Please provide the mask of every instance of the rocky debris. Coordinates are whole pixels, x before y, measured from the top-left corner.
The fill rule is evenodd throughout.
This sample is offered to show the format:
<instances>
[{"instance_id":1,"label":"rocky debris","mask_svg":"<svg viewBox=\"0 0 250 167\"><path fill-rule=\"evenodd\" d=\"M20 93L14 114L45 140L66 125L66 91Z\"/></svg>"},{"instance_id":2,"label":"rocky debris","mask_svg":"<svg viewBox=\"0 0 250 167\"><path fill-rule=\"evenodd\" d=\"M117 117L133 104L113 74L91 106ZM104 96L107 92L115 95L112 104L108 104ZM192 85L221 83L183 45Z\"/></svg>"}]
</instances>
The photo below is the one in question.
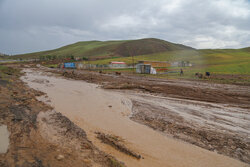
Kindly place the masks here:
<instances>
[{"instance_id":1,"label":"rocky debris","mask_svg":"<svg viewBox=\"0 0 250 167\"><path fill-rule=\"evenodd\" d=\"M56 159L60 161L64 159L65 157L62 155L60 154L56 156Z\"/></svg>"},{"instance_id":2,"label":"rocky debris","mask_svg":"<svg viewBox=\"0 0 250 167\"><path fill-rule=\"evenodd\" d=\"M140 155L129 149L123 144L121 139L117 136L106 134L100 132L96 132L97 136L97 138L101 140L104 143L109 145L113 147L121 152L122 152L137 159L141 159L142 158L141 155Z\"/></svg>"}]
</instances>

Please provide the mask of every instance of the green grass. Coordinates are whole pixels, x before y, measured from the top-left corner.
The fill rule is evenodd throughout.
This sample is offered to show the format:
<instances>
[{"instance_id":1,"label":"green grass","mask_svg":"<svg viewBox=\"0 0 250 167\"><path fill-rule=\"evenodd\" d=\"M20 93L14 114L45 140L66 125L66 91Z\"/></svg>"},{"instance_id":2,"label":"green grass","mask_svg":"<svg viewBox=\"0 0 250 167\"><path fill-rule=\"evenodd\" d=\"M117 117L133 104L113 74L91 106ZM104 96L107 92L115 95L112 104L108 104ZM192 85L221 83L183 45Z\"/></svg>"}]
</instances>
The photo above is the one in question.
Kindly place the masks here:
<instances>
[{"instance_id":1,"label":"green grass","mask_svg":"<svg viewBox=\"0 0 250 167\"><path fill-rule=\"evenodd\" d=\"M200 54L204 59L203 65L206 67L202 67L203 71L209 71L220 74L245 74L250 75L250 52L246 52L241 50L232 50L227 49L223 50L202 50L201 49Z\"/></svg>"},{"instance_id":2,"label":"green grass","mask_svg":"<svg viewBox=\"0 0 250 167\"><path fill-rule=\"evenodd\" d=\"M16 69L11 68L6 66L0 65L0 82L3 81L1 82L5 81L9 83L10 82L12 82L12 76L15 75L20 75L20 71Z\"/></svg>"},{"instance_id":3,"label":"green grass","mask_svg":"<svg viewBox=\"0 0 250 167\"><path fill-rule=\"evenodd\" d=\"M217 81L224 83L234 83L239 82L250 83L250 53L244 49L218 49L212 50L189 50L171 51L146 55L134 56L134 61L135 63L140 60L159 61L166 61L170 62L181 61L188 61L194 65L192 67L167 67L171 71L175 71L176 73L161 74L153 75L144 75L148 77L166 78L173 79L180 78L193 79L197 79L194 74L198 72L202 73L209 72L214 76L216 75L216 77L209 80ZM118 58L113 58L101 60L94 61L90 61L90 63L95 64L107 64L112 61L122 61L128 64L132 64L132 57L120 57ZM132 72L132 70L125 70L127 69L122 70L114 69L115 71L126 72ZM184 69L184 76L179 75L180 68ZM236 77L226 77L231 75Z\"/></svg>"},{"instance_id":4,"label":"green grass","mask_svg":"<svg viewBox=\"0 0 250 167\"><path fill-rule=\"evenodd\" d=\"M53 50L40 52L32 53L25 54L19 55L14 56L14 58L24 58L22 59L29 58L38 58L41 56L51 56L62 57L71 56L80 57L99 56L106 56L111 52L112 48L122 42L120 41L109 41L105 42L97 41L88 41L86 42L78 42L74 44L69 45Z\"/></svg>"},{"instance_id":5,"label":"green grass","mask_svg":"<svg viewBox=\"0 0 250 167\"><path fill-rule=\"evenodd\" d=\"M85 61L85 63L98 64L108 64L112 61L122 61L128 64L136 63L141 60L174 62L179 61L188 61L193 64L193 66L184 68L184 74L181 78L194 78L194 74L197 72L203 73L207 71L219 75L241 75L246 76L247 81L250 74L250 48L236 49L207 49L197 50L181 45L157 39L143 39L139 40L115 41L94 41L80 42L49 51L33 53L15 56L15 58L32 58L49 55L59 57L69 56L88 57L96 60L94 61ZM180 77L177 72L165 75L155 75L158 77L167 77L180 78ZM131 72L130 68L121 70L115 69L105 71L118 71ZM173 71L180 71L180 67L167 67ZM134 55L133 58L129 55ZM55 64L50 67L55 67Z\"/></svg>"},{"instance_id":6,"label":"green grass","mask_svg":"<svg viewBox=\"0 0 250 167\"><path fill-rule=\"evenodd\" d=\"M184 70L187 72L203 72L207 71L216 73L221 74L245 74L250 75L250 52L245 52L241 50L197 50L199 51L191 50L182 50L180 51L172 51L154 54L135 56L134 59L135 63L140 60L159 61L166 61L170 62L181 61L188 61L192 63L194 67L189 67ZM113 58L101 60L94 61L90 61L90 63L95 64L107 64L112 61L122 61L128 64L132 64L133 60L132 57L123 57L119 58ZM170 69L181 69L174 67Z\"/></svg>"},{"instance_id":7,"label":"green grass","mask_svg":"<svg viewBox=\"0 0 250 167\"><path fill-rule=\"evenodd\" d=\"M131 55L139 55L146 54L157 53L165 51L188 49L193 49L183 45L173 43L158 39L149 38L149 39L130 40L112 41L91 41L79 42L69 45L53 50L46 51L19 55L15 55L15 56L11 58L20 58L24 59L33 58L38 58L42 56L52 56L58 58L62 58L68 56L82 57L89 58L100 58L123 57L127 57Z\"/></svg>"},{"instance_id":8,"label":"green grass","mask_svg":"<svg viewBox=\"0 0 250 167\"><path fill-rule=\"evenodd\" d=\"M109 166L112 167L124 167L126 166L117 160L111 157L107 158L109 159L109 164L110 162Z\"/></svg>"},{"instance_id":9,"label":"green grass","mask_svg":"<svg viewBox=\"0 0 250 167\"><path fill-rule=\"evenodd\" d=\"M179 51L170 51L152 54L134 56L134 58L131 57L126 57L110 58L101 60L91 61L89 62L92 64L109 64L109 62L114 61L122 61L127 63L128 64L132 64L134 59L134 62L137 63L137 61L143 60L152 61L166 61L170 62L179 61L189 61L196 62L201 60L201 57L199 56L197 51L193 50L181 50Z\"/></svg>"},{"instance_id":10,"label":"green grass","mask_svg":"<svg viewBox=\"0 0 250 167\"><path fill-rule=\"evenodd\" d=\"M44 66L51 68L57 68L58 66L58 64L45 64Z\"/></svg>"}]
</instances>

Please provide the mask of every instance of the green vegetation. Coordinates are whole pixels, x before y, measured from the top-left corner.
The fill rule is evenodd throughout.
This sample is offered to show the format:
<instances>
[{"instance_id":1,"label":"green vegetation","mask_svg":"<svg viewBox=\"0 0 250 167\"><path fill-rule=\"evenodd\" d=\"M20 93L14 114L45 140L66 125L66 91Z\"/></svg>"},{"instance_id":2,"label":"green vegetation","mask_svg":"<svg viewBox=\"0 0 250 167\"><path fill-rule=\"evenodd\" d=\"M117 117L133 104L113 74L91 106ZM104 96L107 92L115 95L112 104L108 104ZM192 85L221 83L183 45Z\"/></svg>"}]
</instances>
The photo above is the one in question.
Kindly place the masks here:
<instances>
[{"instance_id":1,"label":"green vegetation","mask_svg":"<svg viewBox=\"0 0 250 167\"><path fill-rule=\"evenodd\" d=\"M51 68L57 68L58 66L58 64L45 64L44 66Z\"/></svg>"},{"instance_id":2,"label":"green vegetation","mask_svg":"<svg viewBox=\"0 0 250 167\"><path fill-rule=\"evenodd\" d=\"M114 61L122 61L127 63L128 64L132 64L133 62L133 58L135 63L138 61L142 60L153 61L166 61L170 62L179 61L199 61L201 58L196 50L182 50L178 51L170 51L157 53L142 55L131 57L121 57L104 59L102 60L90 61L90 63L95 64L109 64L109 62Z\"/></svg>"},{"instance_id":3,"label":"green vegetation","mask_svg":"<svg viewBox=\"0 0 250 167\"><path fill-rule=\"evenodd\" d=\"M0 65L0 84L6 84L12 82L12 76L15 75L19 75L20 73L20 71L16 69L11 68L6 66Z\"/></svg>"},{"instance_id":4,"label":"green vegetation","mask_svg":"<svg viewBox=\"0 0 250 167\"><path fill-rule=\"evenodd\" d=\"M250 52L247 52L241 49L235 50L231 49L227 49L221 50L223 49L219 50L200 50L200 54L204 59L204 63L202 64L206 67L203 67L204 70L214 72L221 74L250 74Z\"/></svg>"},{"instance_id":5,"label":"green vegetation","mask_svg":"<svg viewBox=\"0 0 250 167\"><path fill-rule=\"evenodd\" d=\"M65 58L69 61L74 61L75 58L82 58L85 63L97 64L99 65L108 64L112 61L123 61L130 65L142 60L155 61L166 61L171 63L176 62L189 62L193 65L192 67L168 67L169 71L173 72L166 75L157 75L152 77L159 77L180 78L179 73L180 68L183 68L185 74L181 78L195 78L194 74L198 72L203 73L207 71L217 75L227 75L226 78L230 75L240 75L242 80L250 81L250 59L250 47L241 49L209 49L197 50L183 45L171 43L169 42L157 39L142 39L138 40L110 41L94 41L80 42L62 47L58 49L47 51L14 56L13 58L20 58L24 59L31 58L39 58L44 61ZM133 72L133 69L106 69L107 72L117 71L126 72ZM56 67L53 61L49 67Z\"/></svg>"},{"instance_id":6,"label":"green vegetation","mask_svg":"<svg viewBox=\"0 0 250 167\"><path fill-rule=\"evenodd\" d=\"M108 164L112 167L124 167L126 166L117 160L111 157L108 158L110 164Z\"/></svg>"},{"instance_id":7,"label":"green vegetation","mask_svg":"<svg viewBox=\"0 0 250 167\"><path fill-rule=\"evenodd\" d=\"M203 74L208 71L213 75L209 80L210 80L222 83L250 83L250 51L243 49L214 49L212 50L208 49L206 50L190 50L170 51L152 54L136 56L132 57L122 57L106 59L102 60L90 61L90 63L95 64L107 64L112 61L122 61L132 65L133 59L135 63L140 60L159 61L178 62L185 61L189 61L193 66L191 67L168 67L170 73L166 74L149 75L144 76L151 77L163 78L176 79L176 78L197 79L194 74L198 72ZM112 70L105 70L108 71L133 72L133 70L124 69L120 70L114 69ZM181 68L184 70L184 76L180 76L179 74Z\"/></svg>"},{"instance_id":8,"label":"green vegetation","mask_svg":"<svg viewBox=\"0 0 250 167\"><path fill-rule=\"evenodd\" d=\"M246 74L250 75L250 52L247 52L240 49L231 50L225 49L219 50L189 50L171 51L165 52L146 55L137 56L131 57L124 57L105 59L104 60L90 61L90 63L95 64L107 64L112 61L122 61L132 65L133 59L136 62L140 60L159 61L177 62L182 61L189 61L194 66L190 67L186 67L184 71L191 72L204 72L208 71L220 74ZM180 69L180 67L170 67L170 69Z\"/></svg>"},{"instance_id":9,"label":"green vegetation","mask_svg":"<svg viewBox=\"0 0 250 167\"><path fill-rule=\"evenodd\" d=\"M21 58L25 59L30 58L35 58L46 59L44 58L53 59L64 58L73 56L76 57L81 57L95 59L100 59L116 57L124 57L148 54L157 53L166 51L170 51L188 49L193 49L183 45L171 43L163 40L155 39L141 39L139 40L133 40L111 41L94 41L78 42L74 44L69 45L53 50L41 52L32 53L17 55L11 58Z\"/></svg>"}]
</instances>

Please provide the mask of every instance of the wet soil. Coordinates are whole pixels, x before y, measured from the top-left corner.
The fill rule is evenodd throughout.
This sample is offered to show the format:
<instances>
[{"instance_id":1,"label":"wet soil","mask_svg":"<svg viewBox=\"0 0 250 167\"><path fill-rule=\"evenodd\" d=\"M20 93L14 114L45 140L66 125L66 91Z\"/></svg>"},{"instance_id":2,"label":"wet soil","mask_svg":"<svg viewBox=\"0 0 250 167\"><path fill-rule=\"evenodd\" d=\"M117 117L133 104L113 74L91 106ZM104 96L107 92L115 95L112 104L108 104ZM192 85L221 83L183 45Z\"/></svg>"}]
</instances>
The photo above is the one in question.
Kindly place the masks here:
<instances>
[{"instance_id":1,"label":"wet soil","mask_svg":"<svg viewBox=\"0 0 250 167\"><path fill-rule=\"evenodd\" d=\"M78 127L67 118L60 113L55 112L52 107L36 99L38 97L45 94L30 88L22 82L19 78L22 74L17 72L12 72L16 70L10 67L6 78L0 78L0 124L6 125L10 134L9 139L9 146L6 153L0 153L0 167L10 166L29 167L70 166L108 166L119 167L124 165L111 156L106 154L95 147L88 139L84 130Z\"/></svg>"},{"instance_id":2,"label":"wet soil","mask_svg":"<svg viewBox=\"0 0 250 167\"><path fill-rule=\"evenodd\" d=\"M124 153L137 159L141 159L141 155L140 155L129 149L128 149L122 141L124 141L118 136L117 136L101 133L103 132L96 132L97 136L97 138L101 140L102 142L107 144Z\"/></svg>"},{"instance_id":3,"label":"wet soil","mask_svg":"<svg viewBox=\"0 0 250 167\"><path fill-rule=\"evenodd\" d=\"M206 149L238 159L244 162L250 163L250 118L249 114L250 104L250 86L209 83L196 81L155 79L137 76L133 76L126 74L119 75L98 73L94 72L65 70L64 71L54 70L54 72L59 73L68 78L76 79L99 84L102 88L118 90L121 92L131 91L133 96L131 97L133 104L133 112L130 118L137 122L148 126L163 133ZM160 98L155 98L151 101L145 100L145 96L141 98L132 98L139 93L157 96ZM174 98L179 100L162 101L163 104L172 103L168 106L162 106L158 103L162 97ZM170 105L175 103L175 107Z\"/></svg>"},{"instance_id":4,"label":"wet soil","mask_svg":"<svg viewBox=\"0 0 250 167\"><path fill-rule=\"evenodd\" d=\"M108 74L79 70L62 70L54 69L53 72L61 74L66 77L78 80L83 80L91 83L95 83L101 85L106 89L124 89L141 90L145 92L148 92L162 95L163 96L194 100L217 103L228 104L250 109L250 105L249 101L250 97L250 91L249 86L245 85L240 85L220 84L207 82L184 80L172 80L156 78L151 78L138 75L126 74L118 75L107 73Z\"/></svg>"},{"instance_id":5,"label":"wet soil","mask_svg":"<svg viewBox=\"0 0 250 167\"><path fill-rule=\"evenodd\" d=\"M174 112L167 108L150 104L144 102L134 101L133 104L133 109L134 113L130 118L135 121L146 125L154 129L169 135L173 137L212 151L216 151L217 152L243 161L249 163L250 147L249 133L237 131L232 130L231 128L238 126L233 126L227 129L228 128L223 127L224 123L218 125L210 124L211 127L208 125L201 123L197 121L193 121L189 120L186 116L182 116ZM217 120L212 120L215 122L219 122L224 120L218 117ZM198 120L201 115L196 115ZM249 124L247 128L249 129Z\"/></svg>"},{"instance_id":6,"label":"wet soil","mask_svg":"<svg viewBox=\"0 0 250 167\"><path fill-rule=\"evenodd\" d=\"M110 86L115 88L122 88L118 91L104 90L97 87L98 85L72 80L68 80L54 76L46 72L47 69L32 69L27 71L27 76L23 78L31 87L46 92L52 106L80 127L85 130L90 140L102 150L111 154L123 161L129 166L201 166L241 166L245 166L237 161L191 145L174 140L166 136L172 135L174 137L191 143L204 148L230 156L247 162L248 148L249 121L247 105L242 108L236 103L233 104L220 102L216 103L206 102L204 99L200 101L192 99L167 97L167 94L151 92L149 88L145 89L139 87L144 87L143 83L140 85L124 83L118 84L116 82L121 76L112 75L113 79L105 80L99 83L101 87ZM142 155L146 159L134 160L105 146L96 140L95 131L100 131L104 133L119 136L129 143L129 148ZM225 142L224 140L217 145L209 141L213 135L223 135L230 134L239 135L240 140L238 145L236 140L238 154L232 153L235 148L230 148L229 143ZM220 85L212 86L208 84L196 84L185 81L176 82L174 85L182 85L188 87L208 88L213 91L224 89L225 85ZM86 71L80 74L73 73L69 74L62 72L64 76L70 75L70 77L77 75L76 79L83 80L87 76L95 76L101 81L103 75L91 73L85 76ZM227 93L237 93L234 89L230 89ZM224 147L230 151L229 155L226 151L221 151ZM246 87L241 87L239 92L246 90ZM145 126L135 123L135 121L148 126ZM234 88L234 86L226 85L226 87ZM210 130L215 133L206 133ZM113 87L113 81L117 87ZM170 126L164 126L169 123L170 121ZM203 145L211 144L207 147ZM221 138L215 138L221 141ZM204 140L208 140L207 144ZM128 82L133 82L132 79Z\"/></svg>"}]
</instances>

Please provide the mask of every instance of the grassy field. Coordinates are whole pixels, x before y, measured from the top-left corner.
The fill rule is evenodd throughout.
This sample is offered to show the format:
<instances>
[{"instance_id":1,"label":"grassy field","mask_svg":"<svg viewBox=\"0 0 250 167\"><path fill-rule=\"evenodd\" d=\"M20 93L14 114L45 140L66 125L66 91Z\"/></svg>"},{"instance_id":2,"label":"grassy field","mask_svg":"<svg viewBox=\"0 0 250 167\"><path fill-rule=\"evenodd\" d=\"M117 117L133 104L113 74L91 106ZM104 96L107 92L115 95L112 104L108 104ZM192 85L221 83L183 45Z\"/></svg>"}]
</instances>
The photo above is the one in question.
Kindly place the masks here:
<instances>
[{"instance_id":1,"label":"grassy field","mask_svg":"<svg viewBox=\"0 0 250 167\"><path fill-rule=\"evenodd\" d=\"M201 49L200 54L204 59L206 61L202 64L206 66L202 69L204 69L207 71L215 72L221 74L250 74L250 52L247 52L240 49L238 50L227 49L225 50L202 50Z\"/></svg>"},{"instance_id":2,"label":"grassy field","mask_svg":"<svg viewBox=\"0 0 250 167\"><path fill-rule=\"evenodd\" d=\"M161 61L175 62L176 61L188 61L194 65L191 67L185 68L185 72L203 72L207 71L220 74L246 74L250 75L250 52L247 52L240 49L238 50L230 50L224 49L226 50L192 50L172 51L154 54L144 55L138 56L134 56L134 61L135 63L140 60ZM95 64L107 64L112 61L122 61L132 65L133 59L132 57L122 57L120 58L113 58L101 60L94 61L90 61L90 63ZM171 69L176 69L175 67Z\"/></svg>"},{"instance_id":3,"label":"grassy field","mask_svg":"<svg viewBox=\"0 0 250 167\"><path fill-rule=\"evenodd\" d=\"M162 78L177 79L175 78L197 79L194 74L198 72L201 73L210 72L213 76L209 79L215 81L226 83L250 83L250 52L245 49L216 49L212 50L206 49L208 50L191 50L171 51L153 54L136 56L132 57L125 57L105 59L104 60L90 61L90 63L95 64L107 64L112 61L122 61L132 65L133 59L135 63L140 60L161 61L175 62L178 61L188 61L194 65L192 67L168 67L169 71L171 71L174 73L151 75L145 75L145 76ZM133 72L135 70L129 69L124 69L120 70L114 69L116 70L105 70L109 71ZM184 75L180 77L180 69L182 68L184 71Z\"/></svg>"},{"instance_id":4,"label":"grassy field","mask_svg":"<svg viewBox=\"0 0 250 167\"><path fill-rule=\"evenodd\" d=\"M6 66L0 65L0 84L7 84L11 82L12 82L11 77L11 76L15 74L15 75L19 75L20 73L20 71Z\"/></svg>"}]
</instances>

